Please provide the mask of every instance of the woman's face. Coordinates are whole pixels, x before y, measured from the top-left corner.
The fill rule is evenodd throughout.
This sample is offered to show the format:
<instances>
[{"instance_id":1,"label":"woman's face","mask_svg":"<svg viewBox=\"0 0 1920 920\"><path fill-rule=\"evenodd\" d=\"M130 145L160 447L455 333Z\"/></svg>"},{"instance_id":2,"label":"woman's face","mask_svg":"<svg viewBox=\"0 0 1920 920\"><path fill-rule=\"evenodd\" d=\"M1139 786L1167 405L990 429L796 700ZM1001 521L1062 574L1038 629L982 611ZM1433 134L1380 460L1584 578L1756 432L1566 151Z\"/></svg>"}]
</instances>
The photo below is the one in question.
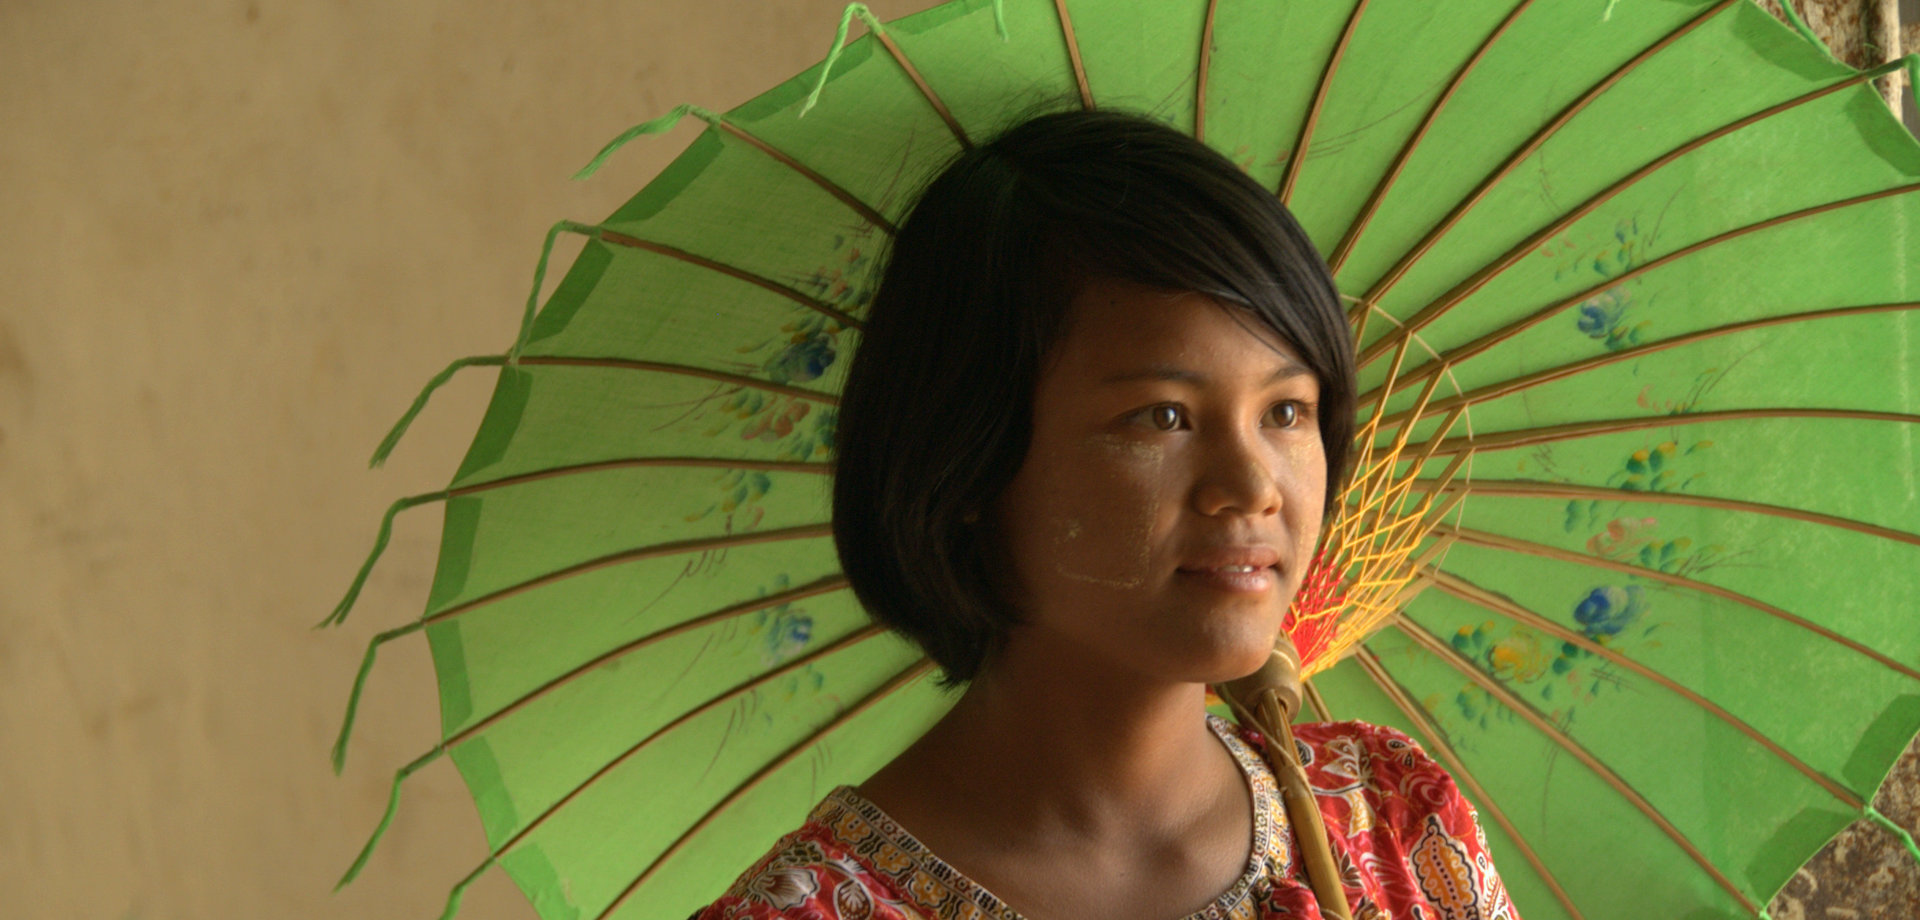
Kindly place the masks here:
<instances>
[{"instance_id":1,"label":"woman's face","mask_svg":"<svg viewBox=\"0 0 1920 920\"><path fill-rule=\"evenodd\" d=\"M1066 328L1036 386L1031 445L1018 474L992 509L1011 568L1010 597L1026 618L1009 643L1040 641L1050 650L1161 681L1221 682L1248 674L1265 661L1314 549L1322 517L1327 473L1316 413L1320 385L1293 348L1252 316L1197 294L1168 292L1120 282L1094 281L1071 302Z\"/></svg>"}]
</instances>

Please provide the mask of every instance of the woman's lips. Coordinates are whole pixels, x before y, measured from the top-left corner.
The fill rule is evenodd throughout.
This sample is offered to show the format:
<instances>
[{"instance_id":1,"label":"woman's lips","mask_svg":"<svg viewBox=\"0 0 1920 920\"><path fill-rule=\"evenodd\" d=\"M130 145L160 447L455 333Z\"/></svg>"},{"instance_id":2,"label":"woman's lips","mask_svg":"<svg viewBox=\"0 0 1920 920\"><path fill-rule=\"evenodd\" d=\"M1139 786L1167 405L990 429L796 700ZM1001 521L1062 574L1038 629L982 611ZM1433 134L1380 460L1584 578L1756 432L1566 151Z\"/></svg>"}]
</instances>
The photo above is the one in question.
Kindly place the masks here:
<instances>
[{"instance_id":1,"label":"woman's lips","mask_svg":"<svg viewBox=\"0 0 1920 920\"><path fill-rule=\"evenodd\" d=\"M1280 554L1270 546L1260 545L1221 546L1190 555L1176 571L1183 580L1201 586L1233 593L1260 593L1274 589L1279 582Z\"/></svg>"},{"instance_id":2,"label":"woman's lips","mask_svg":"<svg viewBox=\"0 0 1920 920\"><path fill-rule=\"evenodd\" d=\"M1256 594L1273 590L1278 583L1278 572L1274 567L1226 566L1205 568L1182 568L1176 571L1181 580L1201 587L1233 593Z\"/></svg>"}]
</instances>

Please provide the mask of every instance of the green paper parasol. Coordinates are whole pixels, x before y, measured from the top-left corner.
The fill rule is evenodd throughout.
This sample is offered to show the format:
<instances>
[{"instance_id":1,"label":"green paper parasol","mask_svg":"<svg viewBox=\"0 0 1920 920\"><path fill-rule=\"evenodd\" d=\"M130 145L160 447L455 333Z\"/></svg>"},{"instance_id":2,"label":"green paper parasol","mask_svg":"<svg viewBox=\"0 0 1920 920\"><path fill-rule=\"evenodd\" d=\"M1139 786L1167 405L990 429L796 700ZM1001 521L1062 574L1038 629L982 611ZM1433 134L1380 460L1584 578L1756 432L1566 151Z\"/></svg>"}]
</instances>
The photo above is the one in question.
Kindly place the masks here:
<instances>
[{"instance_id":1,"label":"green paper parasol","mask_svg":"<svg viewBox=\"0 0 1920 920\"><path fill-rule=\"evenodd\" d=\"M833 785L863 779L937 718L951 700L918 650L873 627L839 575L827 515L835 399L886 242L918 185L959 148L1050 100L1140 110L1200 136L1280 194L1330 259L1359 329L1367 463L1349 499L1344 560L1320 585L1332 618L1300 617L1296 633L1325 713L1403 728L1449 766L1477 806L1513 899L1526 917L1753 916L1805 858L1859 816L1920 721L1920 488L1917 484L1920 152L1869 83L1746 0L1330 0L1324 3L958 0L883 27L855 5L870 30L817 67L724 115L684 107L620 141L694 115L710 125L667 170L602 223L557 225L590 241L508 352L454 363L499 368L498 386L471 448L446 491L400 500L390 512L444 502L442 556L423 618L374 638L353 697L384 641L424 632L439 676L444 735L394 781L446 755L474 794L492 851L455 891L497 864L548 918L678 918L707 902ZM328 622L344 619L366 569Z\"/></svg>"}]
</instances>

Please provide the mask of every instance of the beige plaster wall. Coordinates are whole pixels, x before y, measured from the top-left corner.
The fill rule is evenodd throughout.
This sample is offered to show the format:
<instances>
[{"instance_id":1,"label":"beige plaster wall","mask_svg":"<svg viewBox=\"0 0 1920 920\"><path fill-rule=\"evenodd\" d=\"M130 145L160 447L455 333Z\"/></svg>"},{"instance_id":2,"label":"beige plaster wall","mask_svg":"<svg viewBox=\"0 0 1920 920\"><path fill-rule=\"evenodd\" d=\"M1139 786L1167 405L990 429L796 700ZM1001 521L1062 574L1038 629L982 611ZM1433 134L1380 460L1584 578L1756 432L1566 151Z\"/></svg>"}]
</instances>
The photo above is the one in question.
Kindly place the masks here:
<instances>
[{"instance_id":1,"label":"beige plaster wall","mask_svg":"<svg viewBox=\"0 0 1920 920\"><path fill-rule=\"evenodd\" d=\"M819 59L833 34L842 0L303 0L0 0L0 797L0 916L12 919L433 918L446 889L485 853L476 818L453 768L439 763L410 783L399 821L362 879L337 896L328 891L380 814L392 769L428 748L438 727L425 643L399 643L381 658L346 774L333 778L325 757L358 659L370 635L419 614L436 549L438 515L406 514L353 619L340 631L313 633L369 547L381 512L393 498L443 486L479 417L490 383L483 373L451 383L383 471L366 472L365 458L423 381L455 356L500 350L514 334L540 241L554 219L600 219L695 135L693 126L629 148L590 184L566 180L610 136L683 100L726 109ZM533 915L508 881L494 873L467 898L469 920ZM930 5L926 0L871 0L886 19Z\"/></svg>"},{"instance_id":2,"label":"beige plaster wall","mask_svg":"<svg viewBox=\"0 0 1920 920\"><path fill-rule=\"evenodd\" d=\"M364 472L364 458L423 381L453 356L498 351L513 334L541 236L555 218L600 218L693 137L693 126L629 148L588 185L565 180L609 136L682 100L729 108L823 54L842 0L386 0L0 0L0 869L0 917L125 920L435 917L448 887L485 851L458 775L443 761L414 778L398 821L362 879L337 896L327 892L382 810L391 769L425 750L437 729L430 666L421 643L391 645L372 677L350 764L336 780L325 755L366 639L417 614L436 552L437 515L406 514L352 621L339 632L311 633L366 552L380 514L393 498L443 486L484 405L487 374L458 378L441 393L384 471ZM513 886L496 872L471 891L464 918L531 917ZM914 11L932 0L869 0L884 19Z\"/></svg>"}]
</instances>

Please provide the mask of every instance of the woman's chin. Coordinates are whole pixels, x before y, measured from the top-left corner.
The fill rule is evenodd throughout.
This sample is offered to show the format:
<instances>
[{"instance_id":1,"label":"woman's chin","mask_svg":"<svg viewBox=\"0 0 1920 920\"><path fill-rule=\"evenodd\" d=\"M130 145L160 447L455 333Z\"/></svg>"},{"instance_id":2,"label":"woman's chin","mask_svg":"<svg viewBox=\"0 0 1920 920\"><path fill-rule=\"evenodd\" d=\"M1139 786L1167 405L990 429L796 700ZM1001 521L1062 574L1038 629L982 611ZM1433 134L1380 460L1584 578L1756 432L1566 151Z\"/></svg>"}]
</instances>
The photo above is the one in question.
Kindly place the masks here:
<instances>
[{"instance_id":1,"label":"woman's chin","mask_svg":"<svg viewBox=\"0 0 1920 920\"><path fill-rule=\"evenodd\" d=\"M1177 669L1182 680L1212 685L1225 683L1247 676L1262 667L1272 654L1274 638L1270 632L1258 632L1226 643L1210 642L1184 656Z\"/></svg>"}]
</instances>

